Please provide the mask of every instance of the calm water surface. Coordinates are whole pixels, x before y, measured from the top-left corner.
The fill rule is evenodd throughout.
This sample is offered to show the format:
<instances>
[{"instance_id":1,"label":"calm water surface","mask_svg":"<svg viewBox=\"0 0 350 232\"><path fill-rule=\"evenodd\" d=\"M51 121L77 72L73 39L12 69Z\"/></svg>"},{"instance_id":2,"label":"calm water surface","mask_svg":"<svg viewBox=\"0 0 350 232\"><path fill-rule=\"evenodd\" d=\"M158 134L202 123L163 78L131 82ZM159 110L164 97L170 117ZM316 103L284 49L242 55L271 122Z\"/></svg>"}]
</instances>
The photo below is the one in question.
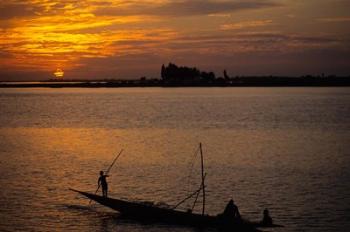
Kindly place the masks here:
<instances>
[{"instance_id":1,"label":"calm water surface","mask_svg":"<svg viewBox=\"0 0 350 232\"><path fill-rule=\"evenodd\" d=\"M118 219L117 213L97 205L88 206L89 201L69 191L69 187L93 192L96 188L99 170L107 168L121 148L125 148L125 152L111 172L109 183L111 196L127 199L161 202L175 204L197 188L200 182L199 158L195 155L199 142L203 143L207 176L207 214L219 214L232 196L244 217L259 221L263 209L267 207L276 222L287 227L268 231L349 231L350 224L350 88L187 88L79 89L0 89L0 231L168 231L196 231L189 228L139 224Z\"/></svg>"}]
</instances>

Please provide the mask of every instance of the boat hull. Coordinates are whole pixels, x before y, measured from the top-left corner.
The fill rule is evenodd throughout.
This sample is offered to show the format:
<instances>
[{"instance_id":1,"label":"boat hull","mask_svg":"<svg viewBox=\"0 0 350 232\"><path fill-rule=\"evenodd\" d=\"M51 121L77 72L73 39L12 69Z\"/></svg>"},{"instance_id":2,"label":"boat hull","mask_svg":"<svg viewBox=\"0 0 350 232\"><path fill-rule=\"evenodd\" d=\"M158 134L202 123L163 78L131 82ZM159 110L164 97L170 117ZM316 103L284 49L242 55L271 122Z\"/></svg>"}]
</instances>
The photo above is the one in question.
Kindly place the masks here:
<instances>
[{"instance_id":1,"label":"boat hull","mask_svg":"<svg viewBox=\"0 0 350 232\"><path fill-rule=\"evenodd\" d=\"M119 199L109 198L73 189L70 190L78 193L100 204L120 212L122 216L127 218L154 223L165 223L169 224L190 226L197 227L212 227L219 228L225 231L227 230L232 231L260 231L255 228L260 226L256 223L252 223L241 220L225 220L224 218L216 216L204 215L176 210L172 209L162 208L152 205L145 204L137 202L132 202Z\"/></svg>"}]
</instances>

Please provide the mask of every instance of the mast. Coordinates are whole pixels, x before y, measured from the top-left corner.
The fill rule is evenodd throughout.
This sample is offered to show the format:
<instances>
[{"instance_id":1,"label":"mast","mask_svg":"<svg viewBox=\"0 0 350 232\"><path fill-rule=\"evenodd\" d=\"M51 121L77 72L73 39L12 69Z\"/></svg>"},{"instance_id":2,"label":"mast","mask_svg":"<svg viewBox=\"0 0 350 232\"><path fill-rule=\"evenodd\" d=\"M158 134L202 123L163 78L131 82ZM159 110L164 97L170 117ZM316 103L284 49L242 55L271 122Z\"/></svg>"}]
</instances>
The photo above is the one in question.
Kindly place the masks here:
<instances>
[{"instance_id":1,"label":"mast","mask_svg":"<svg viewBox=\"0 0 350 232\"><path fill-rule=\"evenodd\" d=\"M202 203L203 201L202 211L202 215L204 215L205 209L205 186L204 179L205 181L204 167L203 154L202 149L202 145L200 142L200 147L201 163L201 169L202 183L202 187L203 195L202 193L203 198Z\"/></svg>"}]
</instances>

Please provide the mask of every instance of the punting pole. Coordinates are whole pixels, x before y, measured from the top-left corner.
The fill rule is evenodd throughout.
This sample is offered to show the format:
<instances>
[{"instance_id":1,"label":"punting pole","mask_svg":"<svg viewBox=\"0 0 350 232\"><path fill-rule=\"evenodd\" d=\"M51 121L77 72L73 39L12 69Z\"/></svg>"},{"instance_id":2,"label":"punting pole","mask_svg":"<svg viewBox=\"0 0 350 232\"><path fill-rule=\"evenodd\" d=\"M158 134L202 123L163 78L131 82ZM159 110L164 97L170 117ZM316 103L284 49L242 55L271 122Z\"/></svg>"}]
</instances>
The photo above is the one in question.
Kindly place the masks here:
<instances>
[{"instance_id":1,"label":"punting pole","mask_svg":"<svg viewBox=\"0 0 350 232\"><path fill-rule=\"evenodd\" d=\"M202 181L203 201L202 211L202 215L204 215L205 209L205 186L204 179L205 181L204 167L203 154L202 149L202 145L200 142L200 147L201 163L201 171Z\"/></svg>"},{"instance_id":2,"label":"punting pole","mask_svg":"<svg viewBox=\"0 0 350 232\"><path fill-rule=\"evenodd\" d=\"M115 163L121 155L123 151L123 150L122 148L118 155L113 161L111 165L109 167L106 172L106 176L108 174Z\"/></svg>"}]
</instances>

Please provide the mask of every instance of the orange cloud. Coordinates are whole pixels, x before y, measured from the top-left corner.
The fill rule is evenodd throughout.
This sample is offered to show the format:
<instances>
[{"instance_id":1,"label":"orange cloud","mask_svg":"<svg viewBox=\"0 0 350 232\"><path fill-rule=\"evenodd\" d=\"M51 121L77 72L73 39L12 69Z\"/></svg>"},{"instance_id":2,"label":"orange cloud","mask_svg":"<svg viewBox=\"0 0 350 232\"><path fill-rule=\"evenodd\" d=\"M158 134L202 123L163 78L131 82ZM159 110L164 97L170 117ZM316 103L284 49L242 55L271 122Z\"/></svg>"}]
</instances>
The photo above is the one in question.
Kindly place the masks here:
<instances>
[{"instance_id":1,"label":"orange cloud","mask_svg":"<svg viewBox=\"0 0 350 232\"><path fill-rule=\"evenodd\" d=\"M219 27L223 30L236 30L255 27L260 27L270 25L272 24L272 20L256 20L254 21L249 21L236 23L228 24L224 24Z\"/></svg>"},{"instance_id":2,"label":"orange cloud","mask_svg":"<svg viewBox=\"0 0 350 232\"><path fill-rule=\"evenodd\" d=\"M79 59L85 57L105 57L114 55L122 52L127 47L117 46L113 43L120 41L146 40L163 39L170 36L170 31L162 29L152 29L151 31L139 29L121 30L109 30L108 27L128 24L132 24L138 22L145 22L145 17L136 16L95 16L93 12L95 9L100 7L106 2L92 1L86 1L83 3L75 3L75 1L60 1L34 0L25 4L12 0L2 6L15 8L24 7L31 13L18 15L19 12L15 11L12 18L10 14L6 15L6 19L8 26L0 30L1 35L0 40L0 51L12 55L9 57L3 57L0 61L3 65L19 68L33 68L41 70L51 70L56 67L58 63L66 69L73 68L80 65ZM117 4L119 1L111 1L110 3Z\"/></svg>"}]
</instances>

